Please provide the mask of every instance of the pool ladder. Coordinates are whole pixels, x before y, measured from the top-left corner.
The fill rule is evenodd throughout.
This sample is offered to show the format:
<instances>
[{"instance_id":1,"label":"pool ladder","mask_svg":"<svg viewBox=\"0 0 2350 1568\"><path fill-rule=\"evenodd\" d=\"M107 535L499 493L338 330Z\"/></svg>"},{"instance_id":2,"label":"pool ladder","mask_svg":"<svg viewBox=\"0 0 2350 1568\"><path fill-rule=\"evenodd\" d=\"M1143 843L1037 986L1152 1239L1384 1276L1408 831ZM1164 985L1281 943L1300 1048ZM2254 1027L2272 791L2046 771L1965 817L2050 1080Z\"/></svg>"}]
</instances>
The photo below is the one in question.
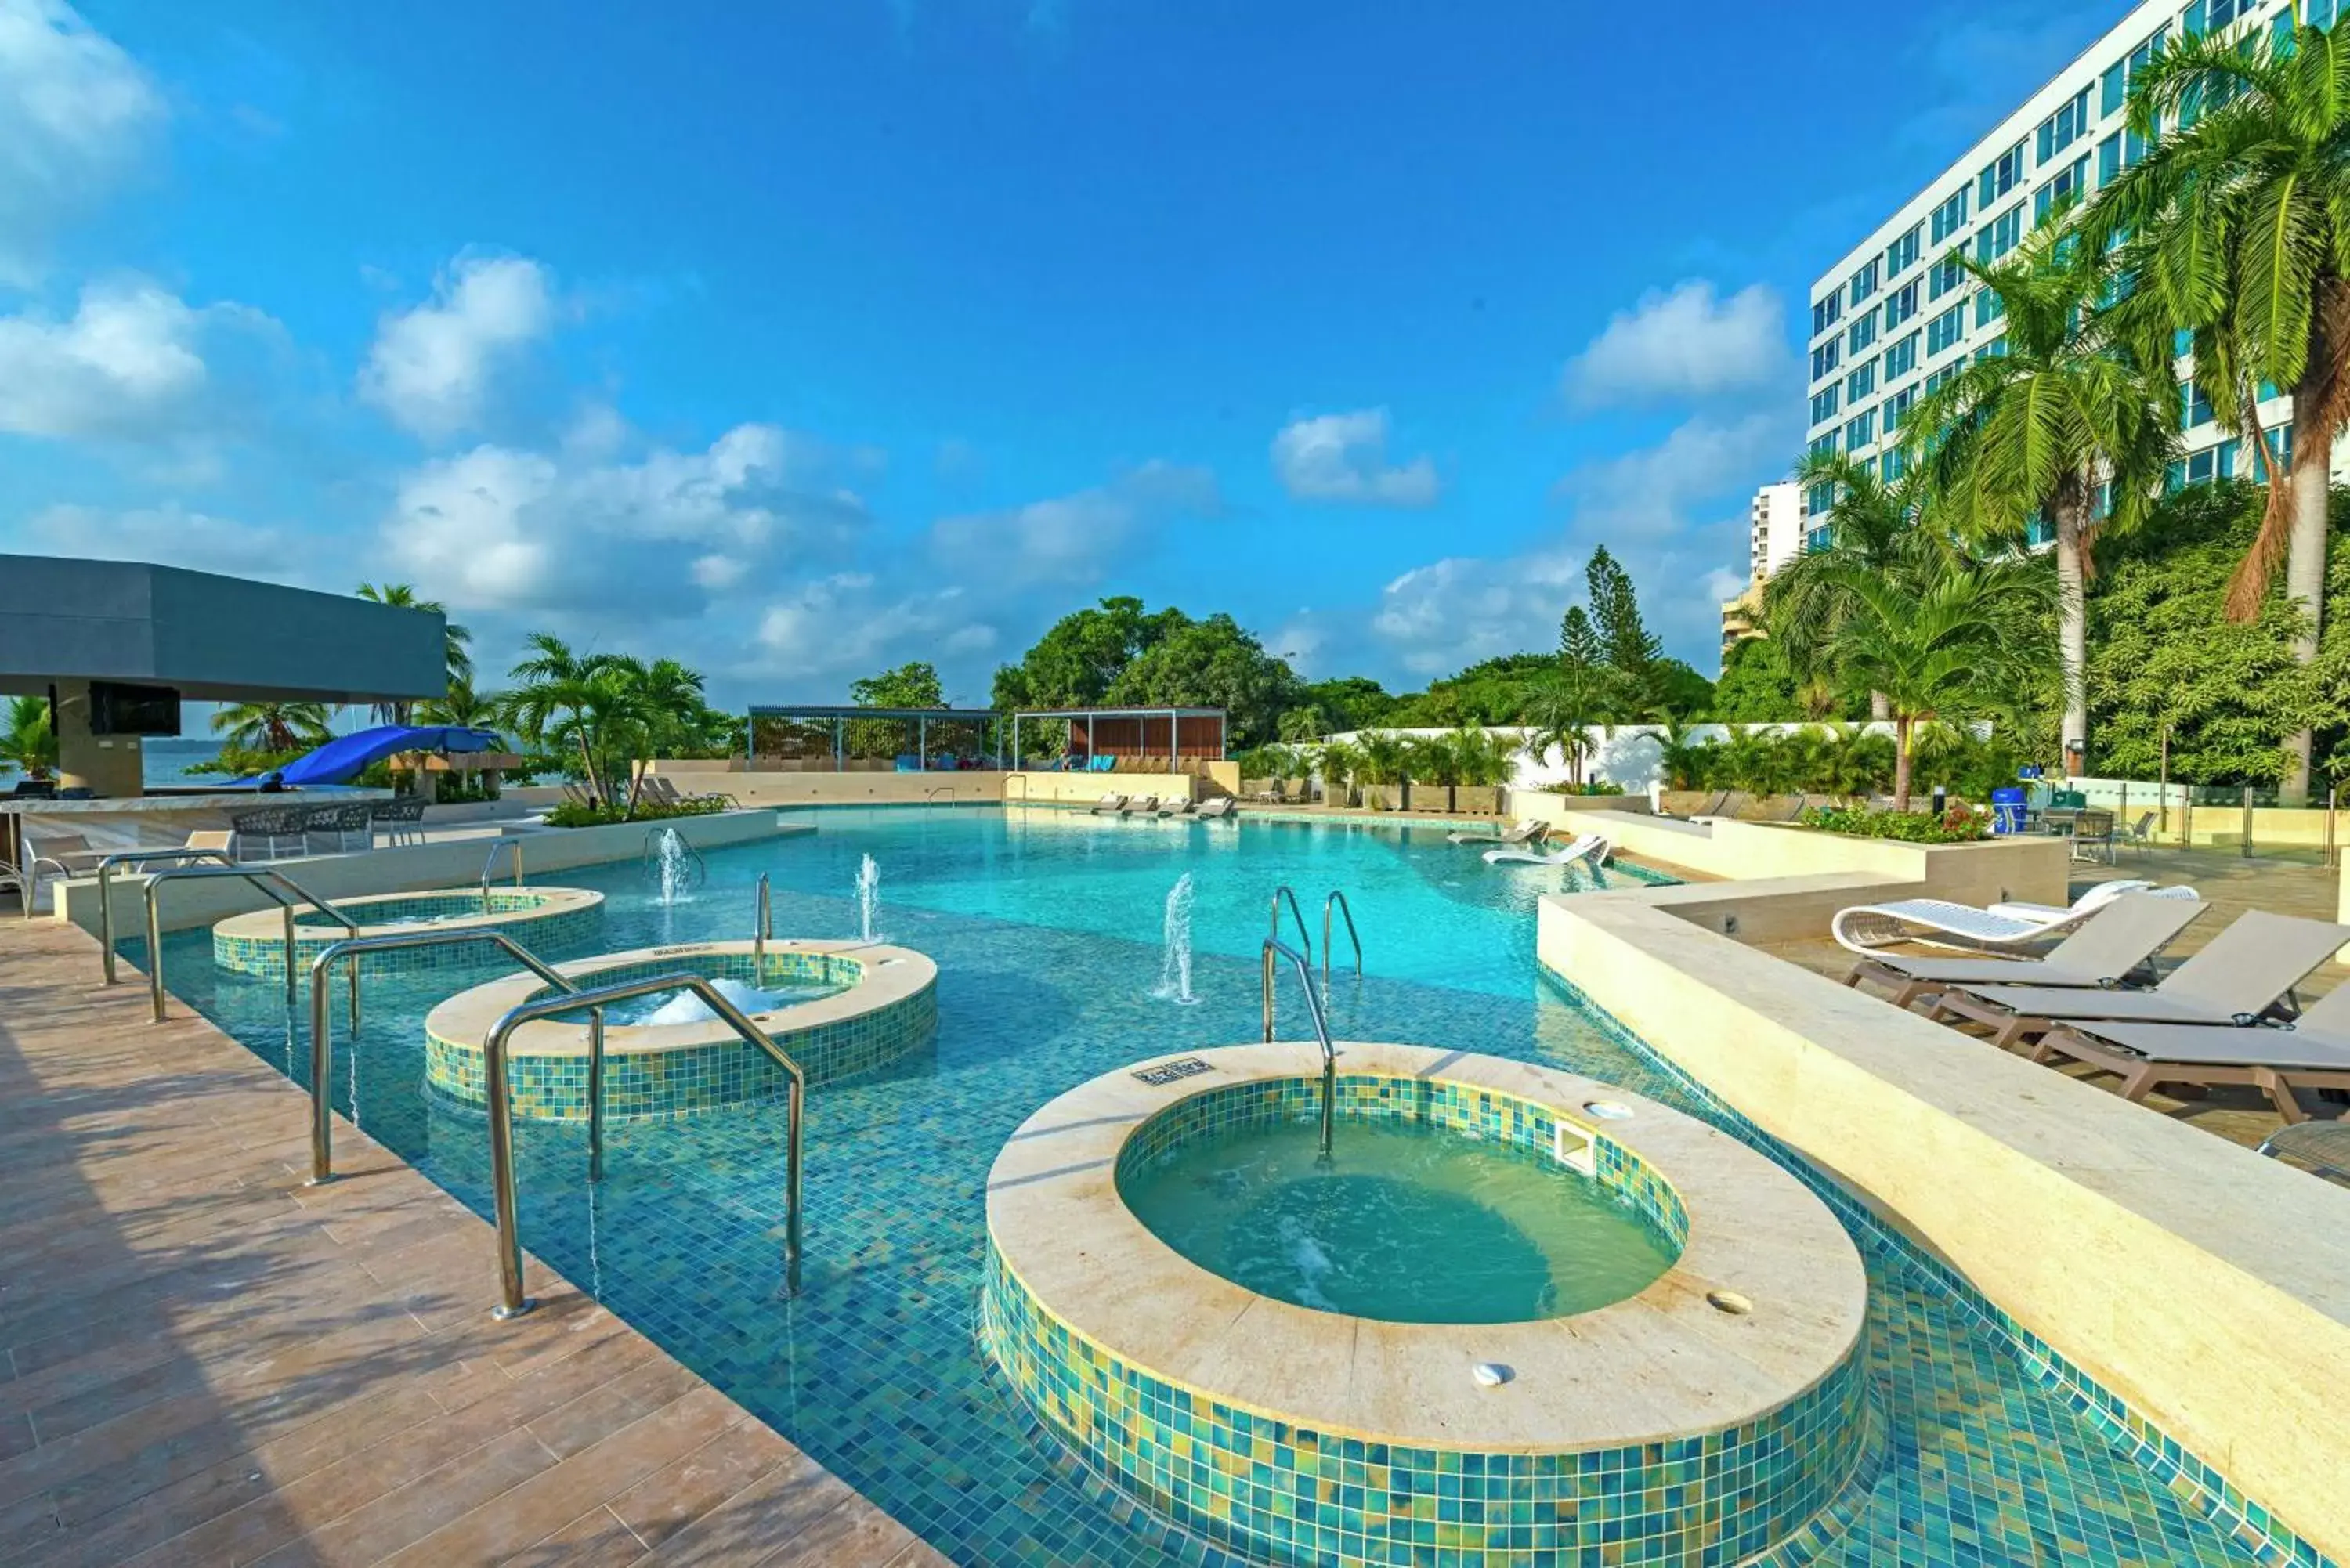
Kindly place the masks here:
<instances>
[{"instance_id":1,"label":"pool ladder","mask_svg":"<svg viewBox=\"0 0 2350 1568\"><path fill-rule=\"evenodd\" d=\"M546 982L553 993L528 1000L506 1012L483 1044L500 1290L493 1315L503 1320L525 1315L537 1304L525 1294L506 1054L512 1035L525 1023L585 1011L589 1014L588 1075L589 1180L602 1179L605 1008L614 1003L681 991L692 992L738 1036L773 1059L788 1076L785 1179L785 1294L796 1294L800 1285L803 1245L802 1190L805 1071L703 976L681 971L626 981L585 991L501 931L476 928L445 931L403 932L340 940L323 950L310 964L312 1016L312 1185L331 1179L331 1033L327 998L332 965L347 960L356 997L358 957L369 952L488 942Z\"/></svg>"},{"instance_id":2,"label":"pool ladder","mask_svg":"<svg viewBox=\"0 0 2350 1568\"><path fill-rule=\"evenodd\" d=\"M161 1023L168 1018L159 899L162 885L174 880L234 878L245 881L276 901L282 909L286 1000L289 1012L296 1004L297 957L296 909L307 904L355 936L360 928L356 919L275 869L226 863L217 864L182 864L150 875L145 888L148 966L153 1020ZM100 866L101 933L107 982L114 983L114 933L107 868L115 859L137 857L110 857ZM359 980L355 969L349 979L349 1011L354 1029L358 1027L360 1012Z\"/></svg>"},{"instance_id":3,"label":"pool ladder","mask_svg":"<svg viewBox=\"0 0 2350 1568\"><path fill-rule=\"evenodd\" d=\"M1261 947L1263 1041L1271 1044L1276 1037L1275 986L1277 960L1287 959L1298 974L1314 1033L1323 1054L1320 1151L1326 1158L1331 1153L1335 1121L1336 1052L1307 958L1274 937L1267 937Z\"/></svg>"},{"instance_id":4,"label":"pool ladder","mask_svg":"<svg viewBox=\"0 0 2350 1568\"><path fill-rule=\"evenodd\" d=\"M508 836L495 839L492 843L479 879L483 913L485 917L494 913L490 884L501 853L511 850L514 866L514 884L516 888L525 887L525 870L522 843L519 838Z\"/></svg>"},{"instance_id":5,"label":"pool ladder","mask_svg":"<svg viewBox=\"0 0 2350 1568\"><path fill-rule=\"evenodd\" d=\"M1363 976L1363 951L1349 903L1342 891L1333 889L1326 898L1324 911L1324 940L1321 962L1323 989L1326 995L1330 980L1335 914L1343 916L1354 954L1357 980ZM1271 900L1269 937L1278 940L1281 929L1280 914L1285 901L1296 927L1303 956L1310 969L1315 950L1295 893L1285 884L1276 888Z\"/></svg>"}]
</instances>

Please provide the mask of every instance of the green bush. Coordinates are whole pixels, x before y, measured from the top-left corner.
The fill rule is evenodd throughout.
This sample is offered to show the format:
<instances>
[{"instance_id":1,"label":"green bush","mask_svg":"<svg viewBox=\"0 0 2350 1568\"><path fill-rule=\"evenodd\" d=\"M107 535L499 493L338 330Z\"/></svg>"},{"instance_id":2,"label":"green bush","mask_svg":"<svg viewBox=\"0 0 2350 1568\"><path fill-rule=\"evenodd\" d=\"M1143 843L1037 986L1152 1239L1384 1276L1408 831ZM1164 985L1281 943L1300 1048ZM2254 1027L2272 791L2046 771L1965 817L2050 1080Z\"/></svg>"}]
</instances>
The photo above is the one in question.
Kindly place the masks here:
<instances>
[{"instance_id":1,"label":"green bush","mask_svg":"<svg viewBox=\"0 0 2350 1568\"><path fill-rule=\"evenodd\" d=\"M633 812L625 810L625 803L595 808L567 801L548 809L544 819L549 826L571 828L614 825L625 822L648 823L674 818L712 815L730 809L724 802L716 800L690 800L670 806L646 799L639 801Z\"/></svg>"},{"instance_id":2,"label":"green bush","mask_svg":"<svg viewBox=\"0 0 2350 1568\"><path fill-rule=\"evenodd\" d=\"M1801 826L1844 836L1890 839L1914 843L1939 844L1974 842L1989 836L1989 819L1963 804L1954 804L1939 818L1929 813L1908 813L1860 809L1815 808L1802 814Z\"/></svg>"}]
</instances>

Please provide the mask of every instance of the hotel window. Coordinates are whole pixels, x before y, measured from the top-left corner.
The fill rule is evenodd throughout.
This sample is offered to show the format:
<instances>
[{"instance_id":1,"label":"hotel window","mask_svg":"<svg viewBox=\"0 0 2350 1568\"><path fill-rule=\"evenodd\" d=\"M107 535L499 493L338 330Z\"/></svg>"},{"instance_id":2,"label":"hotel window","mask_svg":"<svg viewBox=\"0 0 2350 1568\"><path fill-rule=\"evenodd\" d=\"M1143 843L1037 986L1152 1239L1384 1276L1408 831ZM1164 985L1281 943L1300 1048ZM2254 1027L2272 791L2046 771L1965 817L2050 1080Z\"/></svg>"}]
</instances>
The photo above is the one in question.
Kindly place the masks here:
<instances>
[{"instance_id":1,"label":"hotel window","mask_svg":"<svg viewBox=\"0 0 2350 1568\"><path fill-rule=\"evenodd\" d=\"M2126 99L2126 65L2122 62L2117 62L2104 73L2101 81L2100 116L2113 115L2125 107Z\"/></svg>"},{"instance_id":2,"label":"hotel window","mask_svg":"<svg viewBox=\"0 0 2350 1568\"><path fill-rule=\"evenodd\" d=\"M1811 424L1817 425L1835 418L1840 407L1840 387L1832 385L1812 396L1811 402Z\"/></svg>"},{"instance_id":3,"label":"hotel window","mask_svg":"<svg viewBox=\"0 0 2350 1568\"><path fill-rule=\"evenodd\" d=\"M1976 237L1976 262L1985 265L2001 258L2015 248L2022 237L2022 207L2020 202L1978 231Z\"/></svg>"},{"instance_id":4,"label":"hotel window","mask_svg":"<svg viewBox=\"0 0 2350 1568\"><path fill-rule=\"evenodd\" d=\"M1878 263L1873 258L1853 275L1848 285L1850 302L1856 307L1875 293L1878 281Z\"/></svg>"},{"instance_id":5,"label":"hotel window","mask_svg":"<svg viewBox=\"0 0 2350 1568\"><path fill-rule=\"evenodd\" d=\"M2290 472L2293 460L2293 427L2288 423L2271 428L2264 432L2266 450L2282 470ZM2264 480L2268 477L2266 462L2258 462L2256 453L2257 475Z\"/></svg>"},{"instance_id":6,"label":"hotel window","mask_svg":"<svg viewBox=\"0 0 2350 1568\"><path fill-rule=\"evenodd\" d=\"M1898 446L1883 451L1880 459L1880 470L1883 482L1890 483L1899 480L1907 471L1907 455L1905 451Z\"/></svg>"},{"instance_id":7,"label":"hotel window","mask_svg":"<svg viewBox=\"0 0 2350 1568\"><path fill-rule=\"evenodd\" d=\"M2037 162L2043 166L2082 135L2087 128L2089 90L2085 88L2040 125L2037 130Z\"/></svg>"},{"instance_id":8,"label":"hotel window","mask_svg":"<svg viewBox=\"0 0 2350 1568\"><path fill-rule=\"evenodd\" d=\"M1972 358L1976 363L1994 357L2006 357L2007 346L2003 335L1991 343L1974 351Z\"/></svg>"},{"instance_id":9,"label":"hotel window","mask_svg":"<svg viewBox=\"0 0 2350 1568\"><path fill-rule=\"evenodd\" d=\"M2123 133L2124 148L2122 165L2125 169L2134 167L2144 161L2152 144L2147 138L2141 136L2135 129L2126 128ZM2154 127L2154 133L2157 138L2162 133L2158 118Z\"/></svg>"},{"instance_id":10,"label":"hotel window","mask_svg":"<svg viewBox=\"0 0 2350 1568\"><path fill-rule=\"evenodd\" d=\"M2191 380L2182 388L2182 430L2190 430L2212 421L2215 416L2208 396Z\"/></svg>"},{"instance_id":11,"label":"hotel window","mask_svg":"<svg viewBox=\"0 0 2350 1568\"><path fill-rule=\"evenodd\" d=\"M1832 483L1820 483L1809 487L1805 493L1805 511L1814 516L1825 515L1832 510L1835 498L1835 486Z\"/></svg>"},{"instance_id":12,"label":"hotel window","mask_svg":"<svg viewBox=\"0 0 2350 1568\"><path fill-rule=\"evenodd\" d=\"M2168 472L2169 488L2175 491L2183 485L2200 485L2215 480L2234 478L2238 443L2231 440L2210 449L2192 454L2182 462L2171 464Z\"/></svg>"},{"instance_id":13,"label":"hotel window","mask_svg":"<svg viewBox=\"0 0 2350 1568\"><path fill-rule=\"evenodd\" d=\"M1934 264L1928 273L1928 294L1929 298L1938 298L1961 284L1966 276L1959 251L1953 250Z\"/></svg>"},{"instance_id":14,"label":"hotel window","mask_svg":"<svg viewBox=\"0 0 2350 1568\"><path fill-rule=\"evenodd\" d=\"M1888 383L1898 377L1907 374L1917 367L1920 333L1913 330L1904 337L1889 346L1884 356L1884 377Z\"/></svg>"},{"instance_id":15,"label":"hotel window","mask_svg":"<svg viewBox=\"0 0 2350 1568\"><path fill-rule=\"evenodd\" d=\"M1854 318L1847 334L1847 348L1856 356L1874 343L1877 331L1877 317L1873 309Z\"/></svg>"},{"instance_id":16,"label":"hotel window","mask_svg":"<svg viewBox=\"0 0 2350 1568\"><path fill-rule=\"evenodd\" d=\"M1927 351L1929 356L1938 354L1960 341L1964 336L1964 302L1962 301L1929 322L1926 329Z\"/></svg>"},{"instance_id":17,"label":"hotel window","mask_svg":"<svg viewBox=\"0 0 2350 1568\"><path fill-rule=\"evenodd\" d=\"M1888 295L1884 308L1885 326L1888 333L1917 316L1919 300L1918 283L1913 280L1908 284Z\"/></svg>"},{"instance_id":18,"label":"hotel window","mask_svg":"<svg viewBox=\"0 0 2350 1568\"><path fill-rule=\"evenodd\" d=\"M1842 293L1840 289L1825 299L1814 302L1812 308L1812 335L1815 337L1837 322L1841 317Z\"/></svg>"},{"instance_id":19,"label":"hotel window","mask_svg":"<svg viewBox=\"0 0 2350 1568\"><path fill-rule=\"evenodd\" d=\"M2025 143L2019 142L1980 172L1977 186L1977 210L1986 209L2000 197L2022 182L2025 168Z\"/></svg>"},{"instance_id":20,"label":"hotel window","mask_svg":"<svg viewBox=\"0 0 2350 1568\"><path fill-rule=\"evenodd\" d=\"M1897 432L1908 410L1915 404L1918 390L1914 385L1887 399L1882 406L1885 434L1889 438Z\"/></svg>"},{"instance_id":21,"label":"hotel window","mask_svg":"<svg viewBox=\"0 0 2350 1568\"><path fill-rule=\"evenodd\" d=\"M1873 359L1853 370L1847 377L1845 385L1846 397L1848 402L1856 402L1873 392L1876 386L1877 362Z\"/></svg>"},{"instance_id":22,"label":"hotel window","mask_svg":"<svg viewBox=\"0 0 2350 1568\"><path fill-rule=\"evenodd\" d=\"M2089 159L2085 155L2069 167L2041 186L2034 193L2034 223L2045 219L2052 209L2060 202L2079 197L2085 191Z\"/></svg>"},{"instance_id":23,"label":"hotel window","mask_svg":"<svg viewBox=\"0 0 2350 1568\"><path fill-rule=\"evenodd\" d=\"M1840 339L1832 338L1826 342L1814 348L1812 356L1812 379L1816 380L1837 370L1841 364L1842 344Z\"/></svg>"},{"instance_id":24,"label":"hotel window","mask_svg":"<svg viewBox=\"0 0 2350 1568\"><path fill-rule=\"evenodd\" d=\"M1874 409L1861 411L1847 421L1844 429L1843 437L1845 450L1848 452L1871 442L1874 432L1875 412Z\"/></svg>"},{"instance_id":25,"label":"hotel window","mask_svg":"<svg viewBox=\"0 0 2350 1568\"><path fill-rule=\"evenodd\" d=\"M1973 296L1975 303L1974 325L1979 327L1985 327L2002 318L2005 313L2004 297L1994 289L1986 287L1978 291Z\"/></svg>"},{"instance_id":26,"label":"hotel window","mask_svg":"<svg viewBox=\"0 0 2350 1568\"><path fill-rule=\"evenodd\" d=\"M1963 228L1968 217L1968 190L1962 185L1934 210L1930 219L1931 242L1939 244Z\"/></svg>"},{"instance_id":27,"label":"hotel window","mask_svg":"<svg viewBox=\"0 0 2350 1568\"><path fill-rule=\"evenodd\" d=\"M1949 384L1959 373L1961 367L1958 362L1954 361L1941 369L1929 374L1920 385L1921 394L1930 397L1941 388Z\"/></svg>"},{"instance_id":28,"label":"hotel window","mask_svg":"<svg viewBox=\"0 0 2350 1568\"><path fill-rule=\"evenodd\" d=\"M2335 20L2336 0L2306 0L2302 9L2304 24L2323 29L2330 29Z\"/></svg>"},{"instance_id":29,"label":"hotel window","mask_svg":"<svg viewBox=\"0 0 2350 1568\"><path fill-rule=\"evenodd\" d=\"M2101 188L2116 178L2125 166L2123 160L2123 133L2118 131L2107 137L2100 143L2097 151L2098 165L2098 182Z\"/></svg>"},{"instance_id":30,"label":"hotel window","mask_svg":"<svg viewBox=\"0 0 2350 1568\"><path fill-rule=\"evenodd\" d=\"M1888 280L1916 262L1920 251L1921 223L1898 238L1888 246L1884 260L1885 275Z\"/></svg>"},{"instance_id":31,"label":"hotel window","mask_svg":"<svg viewBox=\"0 0 2350 1568\"><path fill-rule=\"evenodd\" d=\"M2200 36L2208 30L2207 7L2206 0L2191 0L2182 17L2182 30L2189 37Z\"/></svg>"},{"instance_id":32,"label":"hotel window","mask_svg":"<svg viewBox=\"0 0 2350 1568\"><path fill-rule=\"evenodd\" d=\"M1831 431L1812 439L1808 449L1810 455L1816 457L1837 452L1838 431Z\"/></svg>"}]
</instances>

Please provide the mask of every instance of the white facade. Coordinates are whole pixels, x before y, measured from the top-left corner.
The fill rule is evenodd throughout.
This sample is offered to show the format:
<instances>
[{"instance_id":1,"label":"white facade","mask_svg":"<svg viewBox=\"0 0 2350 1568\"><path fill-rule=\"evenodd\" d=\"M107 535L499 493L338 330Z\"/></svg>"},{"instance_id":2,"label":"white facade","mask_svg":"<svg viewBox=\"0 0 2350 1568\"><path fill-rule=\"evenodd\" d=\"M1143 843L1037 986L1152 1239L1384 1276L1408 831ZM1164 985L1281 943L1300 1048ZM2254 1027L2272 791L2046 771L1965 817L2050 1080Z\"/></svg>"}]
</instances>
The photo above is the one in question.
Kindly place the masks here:
<instances>
[{"instance_id":1,"label":"white facade","mask_svg":"<svg viewBox=\"0 0 2350 1568\"><path fill-rule=\"evenodd\" d=\"M1825 272L1810 291L1810 444L1814 450L1841 450L1898 475L1899 422L1913 400L1959 366L2004 348L1996 300L1943 258L1959 246L1982 261L2005 255L2057 199L2075 192L2085 197L2143 156L2144 149L2126 128L2125 98L2129 77L2161 40L2189 32L2271 27L2291 16L2291 0L2148 0L2131 8L2123 19ZM2217 423L2189 386L2180 411L2187 459L2172 474L2173 483L2199 483L2228 475L2261 476L2238 433ZM2272 441L2289 442L2290 403L2282 396L2261 402L2260 417ZM2303 0L2303 19L2331 25L2334 0ZM2189 356L2178 364L2182 382L2192 373Z\"/></svg>"},{"instance_id":2,"label":"white facade","mask_svg":"<svg viewBox=\"0 0 2350 1568\"><path fill-rule=\"evenodd\" d=\"M1801 487L1791 481L1766 485L1756 492L1750 504L1750 584L1761 585L1804 548L1807 516Z\"/></svg>"}]
</instances>

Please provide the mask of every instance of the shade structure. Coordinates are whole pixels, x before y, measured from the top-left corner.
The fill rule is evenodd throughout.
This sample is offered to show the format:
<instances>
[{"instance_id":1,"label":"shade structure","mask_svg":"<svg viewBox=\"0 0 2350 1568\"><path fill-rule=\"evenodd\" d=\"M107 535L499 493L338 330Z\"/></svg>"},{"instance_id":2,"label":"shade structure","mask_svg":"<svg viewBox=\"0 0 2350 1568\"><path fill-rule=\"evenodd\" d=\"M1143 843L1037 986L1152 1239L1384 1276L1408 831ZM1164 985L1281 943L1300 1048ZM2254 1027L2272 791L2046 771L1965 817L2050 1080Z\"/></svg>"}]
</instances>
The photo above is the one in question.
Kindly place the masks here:
<instances>
[{"instance_id":1,"label":"shade structure","mask_svg":"<svg viewBox=\"0 0 2350 1568\"><path fill-rule=\"evenodd\" d=\"M383 725L338 737L268 776L286 788L348 784L369 764L400 753L476 753L502 750L505 742L494 732L464 726Z\"/></svg>"}]
</instances>

